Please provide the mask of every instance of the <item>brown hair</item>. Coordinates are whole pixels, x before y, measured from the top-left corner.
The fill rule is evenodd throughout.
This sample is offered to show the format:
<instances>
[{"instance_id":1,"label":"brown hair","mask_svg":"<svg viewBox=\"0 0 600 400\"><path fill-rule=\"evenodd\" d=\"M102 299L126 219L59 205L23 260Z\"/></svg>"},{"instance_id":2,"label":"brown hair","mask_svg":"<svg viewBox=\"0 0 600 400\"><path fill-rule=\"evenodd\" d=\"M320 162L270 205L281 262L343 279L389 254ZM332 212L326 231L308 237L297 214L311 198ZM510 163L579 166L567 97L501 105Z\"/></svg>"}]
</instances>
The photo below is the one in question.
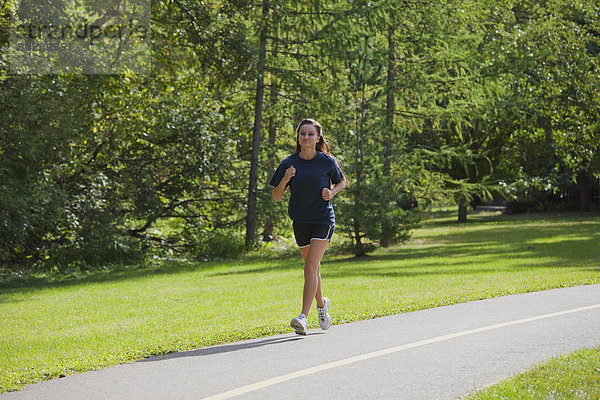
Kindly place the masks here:
<instances>
[{"instance_id":1,"label":"brown hair","mask_svg":"<svg viewBox=\"0 0 600 400\"><path fill-rule=\"evenodd\" d=\"M335 158L342 171L345 180L348 185L350 183L345 173L342 168L341 164L337 158L331 154L330 150L330 146L323 134L323 130L321 124L316 121L316 120L308 118L304 118L299 124L296 129L296 152L300 152L301 148L299 141L300 128L305 125L314 125L320 138L316 145L316 150L323 153Z\"/></svg>"},{"instance_id":2,"label":"brown hair","mask_svg":"<svg viewBox=\"0 0 600 400\"><path fill-rule=\"evenodd\" d=\"M331 155L330 151L330 147L323 135L323 131L322 127L316 120L307 118L302 120L299 124L296 129L296 152L300 151L301 147L298 139L301 127L305 125L312 125L316 128L320 138L319 142L317 142L316 146L316 150L322 152L326 154Z\"/></svg>"}]
</instances>

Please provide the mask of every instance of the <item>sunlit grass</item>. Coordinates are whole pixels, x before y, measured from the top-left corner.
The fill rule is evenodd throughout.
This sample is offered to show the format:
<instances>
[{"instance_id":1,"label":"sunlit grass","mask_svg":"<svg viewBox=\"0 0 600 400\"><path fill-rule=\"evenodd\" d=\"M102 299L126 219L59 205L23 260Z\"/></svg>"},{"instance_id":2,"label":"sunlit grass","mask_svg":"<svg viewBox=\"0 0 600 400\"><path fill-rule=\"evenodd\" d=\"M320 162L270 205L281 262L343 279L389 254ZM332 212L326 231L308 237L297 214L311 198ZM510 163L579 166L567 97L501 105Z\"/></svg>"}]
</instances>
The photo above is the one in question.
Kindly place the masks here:
<instances>
[{"instance_id":1,"label":"sunlit grass","mask_svg":"<svg viewBox=\"0 0 600 400\"><path fill-rule=\"evenodd\" d=\"M230 341L287 332L289 320L299 312L303 280L302 264L299 253L292 257L264 259L253 257L236 261L201 263L166 262L159 265L99 273L63 282L33 281L5 282L0 292L0 391L13 390L26 383L143 358L149 355L189 349ZM438 214L435 219L425 220L408 244L379 250L368 257L358 258L327 253L322 266L324 292L331 298L333 323L338 323L503 295L600 282L600 214L502 216L488 213L471 216L469 224L457 224L452 213ZM312 326L318 326L313 312L308 318Z\"/></svg>"},{"instance_id":2,"label":"sunlit grass","mask_svg":"<svg viewBox=\"0 0 600 400\"><path fill-rule=\"evenodd\" d=\"M470 400L511 399L528 400L553 399L587 399L591 400L600 398L600 348L581 350L569 355L555 358L532 369L516 376L504 382L489 387L466 398Z\"/></svg>"}]
</instances>

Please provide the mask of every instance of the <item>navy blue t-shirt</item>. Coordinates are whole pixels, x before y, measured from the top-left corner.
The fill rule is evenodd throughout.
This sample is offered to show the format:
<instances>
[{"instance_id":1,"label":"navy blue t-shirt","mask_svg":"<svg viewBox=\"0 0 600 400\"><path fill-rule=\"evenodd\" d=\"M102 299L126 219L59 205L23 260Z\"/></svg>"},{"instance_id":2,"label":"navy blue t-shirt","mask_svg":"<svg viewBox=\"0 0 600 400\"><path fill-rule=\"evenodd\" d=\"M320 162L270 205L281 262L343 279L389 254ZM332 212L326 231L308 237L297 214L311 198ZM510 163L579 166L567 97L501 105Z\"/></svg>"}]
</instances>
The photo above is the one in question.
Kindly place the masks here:
<instances>
[{"instance_id":1,"label":"navy blue t-shirt","mask_svg":"<svg viewBox=\"0 0 600 400\"><path fill-rule=\"evenodd\" d=\"M331 189L331 183L336 184L340 183L344 176L335 158L319 151L311 161L302 159L298 152L289 156L282 161L274 173L269 183L275 187L279 185L289 167L293 165L296 170L295 176L291 178L286 186L290 187L290 198L288 206L288 214L292 220L300 222L318 224L335 224L334 210L330 201L322 200L322 188Z\"/></svg>"}]
</instances>

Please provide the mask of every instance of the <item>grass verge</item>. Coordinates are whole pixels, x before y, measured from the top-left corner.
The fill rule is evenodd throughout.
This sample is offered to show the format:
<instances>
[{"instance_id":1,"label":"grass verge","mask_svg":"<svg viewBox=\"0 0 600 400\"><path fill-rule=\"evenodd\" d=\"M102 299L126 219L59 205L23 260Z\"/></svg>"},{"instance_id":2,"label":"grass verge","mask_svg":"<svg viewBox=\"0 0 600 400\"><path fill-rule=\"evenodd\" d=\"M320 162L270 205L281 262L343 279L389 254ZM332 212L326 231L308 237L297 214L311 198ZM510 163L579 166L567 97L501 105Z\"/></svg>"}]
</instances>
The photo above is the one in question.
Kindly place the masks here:
<instances>
[{"instance_id":1,"label":"grass verge","mask_svg":"<svg viewBox=\"0 0 600 400\"><path fill-rule=\"evenodd\" d=\"M166 262L159 265L99 273L58 282L44 280L10 281L1 284L0 289L0 392L18 389L26 384L67 374L105 367L146 357L238 340L288 332L288 320L299 312L303 280L301 259L298 253L294 258L258 259L204 263L184 263ZM468 224L457 224L453 213L438 213L415 232L409 244L377 250L370 257L352 258L344 255L326 254L322 268L324 291L332 300L331 314L335 324L503 295L600 282L597 250L600 246L600 214L581 214L505 216L487 213L472 215ZM317 327L315 313L309 316L310 327Z\"/></svg>"},{"instance_id":2,"label":"grass verge","mask_svg":"<svg viewBox=\"0 0 600 400\"><path fill-rule=\"evenodd\" d=\"M465 398L467 400L513 399L526 400L553 399L600 399L600 348L580 350L571 354L555 358L546 363L540 365L501 383L489 387Z\"/></svg>"}]
</instances>

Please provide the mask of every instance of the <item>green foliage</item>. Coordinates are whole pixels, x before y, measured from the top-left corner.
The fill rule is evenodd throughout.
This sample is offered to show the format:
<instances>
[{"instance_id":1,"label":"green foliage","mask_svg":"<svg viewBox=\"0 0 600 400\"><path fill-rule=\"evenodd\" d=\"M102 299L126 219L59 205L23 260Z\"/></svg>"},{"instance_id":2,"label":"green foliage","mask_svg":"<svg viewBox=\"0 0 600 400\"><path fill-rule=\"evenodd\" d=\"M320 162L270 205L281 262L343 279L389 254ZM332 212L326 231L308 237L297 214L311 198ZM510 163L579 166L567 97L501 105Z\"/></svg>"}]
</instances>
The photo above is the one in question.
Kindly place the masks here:
<instances>
[{"instance_id":1,"label":"green foliage","mask_svg":"<svg viewBox=\"0 0 600 400\"><path fill-rule=\"evenodd\" d=\"M185 249L187 253L195 255L197 259L204 260L219 258L235 258L241 255L245 249L244 242L244 238L240 231L226 230L207 231L200 229L189 229L185 231Z\"/></svg>"},{"instance_id":2,"label":"green foliage","mask_svg":"<svg viewBox=\"0 0 600 400\"><path fill-rule=\"evenodd\" d=\"M576 190L580 199L589 199L600 175L600 144L599 6L593 1L436 2L290 1L269 2L265 15L261 4L226 0L208 3L177 0L152 2L152 75L9 75L5 47L0 55L0 263L12 266L62 267L69 264L89 265L140 259L147 252L222 255L228 245L237 254L237 239L248 215L249 172L261 31L266 37L262 142L258 150L257 230L265 241L289 233L285 203L272 203L267 182L277 162L295 149L293 128L304 116L319 119L352 184L336 198L338 230L352 239L355 254L406 240L416 220L416 211L408 208L446 199L462 205L471 198L489 199L503 196L501 188L547 180L553 193ZM0 44L10 41L7 3L0 19Z\"/></svg>"},{"instance_id":3,"label":"green foliage","mask_svg":"<svg viewBox=\"0 0 600 400\"><path fill-rule=\"evenodd\" d=\"M384 177L380 174L374 174L374 179L359 184L353 184L343 190L347 191L344 196L335 202L336 218L339 222L339 230L347 235L353 241L346 247L356 255L361 256L375 249L378 244L384 247L405 241L410 238L411 230L415 228L419 220L419 215L416 209L410 210L405 209L410 199L408 193L398 193L393 191L401 187L394 182L394 178Z\"/></svg>"},{"instance_id":4,"label":"green foliage","mask_svg":"<svg viewBox=\"0 0 600 400\"><path fill-rule=\"evenodd\" d=\"M600 37L597 30L600 12L597 2L590 1L572 2L558 0L539 3L531 2L520 2L496 8L493 16L497 21L495 33L490 36L496 56L490 60L496 71L503 71L509 92L505 105L507 124L510 134L502 149L501 167L505 180L529 180L550 177L554 178L550 184L555 187L564 186L559 181L566 175L574 182L582 182L580 197L589 199L589 188L598 178L598 146L600 142L598 120L599 104L597 90L600 79L597 50ZM583 202L580 206L585 210L590 205Z\"/></svg>"},{"instance_id":5,"label":"green foliage","mask_svg":"<svg viewBox=\"0 0 600 400\"><path fill-rule=\"evenodd\" d=\"M236 172L232 162L236 155L234 143L224 133L231 128L216 104L207 99L202 80L192 75L148 79L135 76L78 78L60 77L39 79L20 77L4 82L15 90L29 89L19 103L1 102L6 106L2 111L9 123L3 129L3 191L14 195L2 197L4 222L2 258L5 262L46 261L60 265L77 260L93 263L134 260L133 254L149 241L171 245L181 238L149 237L148 230L161 218L180 218L193 220L211 229L229 226L241 217L230 211L241 200L236 195L236 182L230 183Z\"/></svg>"},{"instance_id":6,"label":"green foliage","mask_svg":"<svg viewBox=\"0 0 600 400\"><path fill-rule=\"evenodd\" d=\"M92 113L87 100L97 89L97 83L93 78L49 76L37 78L25 76L15 76L5 80L2 84L0 113L4 122L0 128L1 147L0 152L0 182L2 192L0 222L2 227L0 251L0 260L22 263L29 259L38 260L53 246L57 246L55 239L72 235L79 225L79 217L90 211L80 203L69 202L75 198L86 199L86 203L101 201L92 193L85 193L85 187L77 182L79 178L88 180L78 172L86 166L77 157L81 144L85 139L78 132L90 126ZM96 181L93 185L103 185Z\"/></svg>"}]
</instances>

